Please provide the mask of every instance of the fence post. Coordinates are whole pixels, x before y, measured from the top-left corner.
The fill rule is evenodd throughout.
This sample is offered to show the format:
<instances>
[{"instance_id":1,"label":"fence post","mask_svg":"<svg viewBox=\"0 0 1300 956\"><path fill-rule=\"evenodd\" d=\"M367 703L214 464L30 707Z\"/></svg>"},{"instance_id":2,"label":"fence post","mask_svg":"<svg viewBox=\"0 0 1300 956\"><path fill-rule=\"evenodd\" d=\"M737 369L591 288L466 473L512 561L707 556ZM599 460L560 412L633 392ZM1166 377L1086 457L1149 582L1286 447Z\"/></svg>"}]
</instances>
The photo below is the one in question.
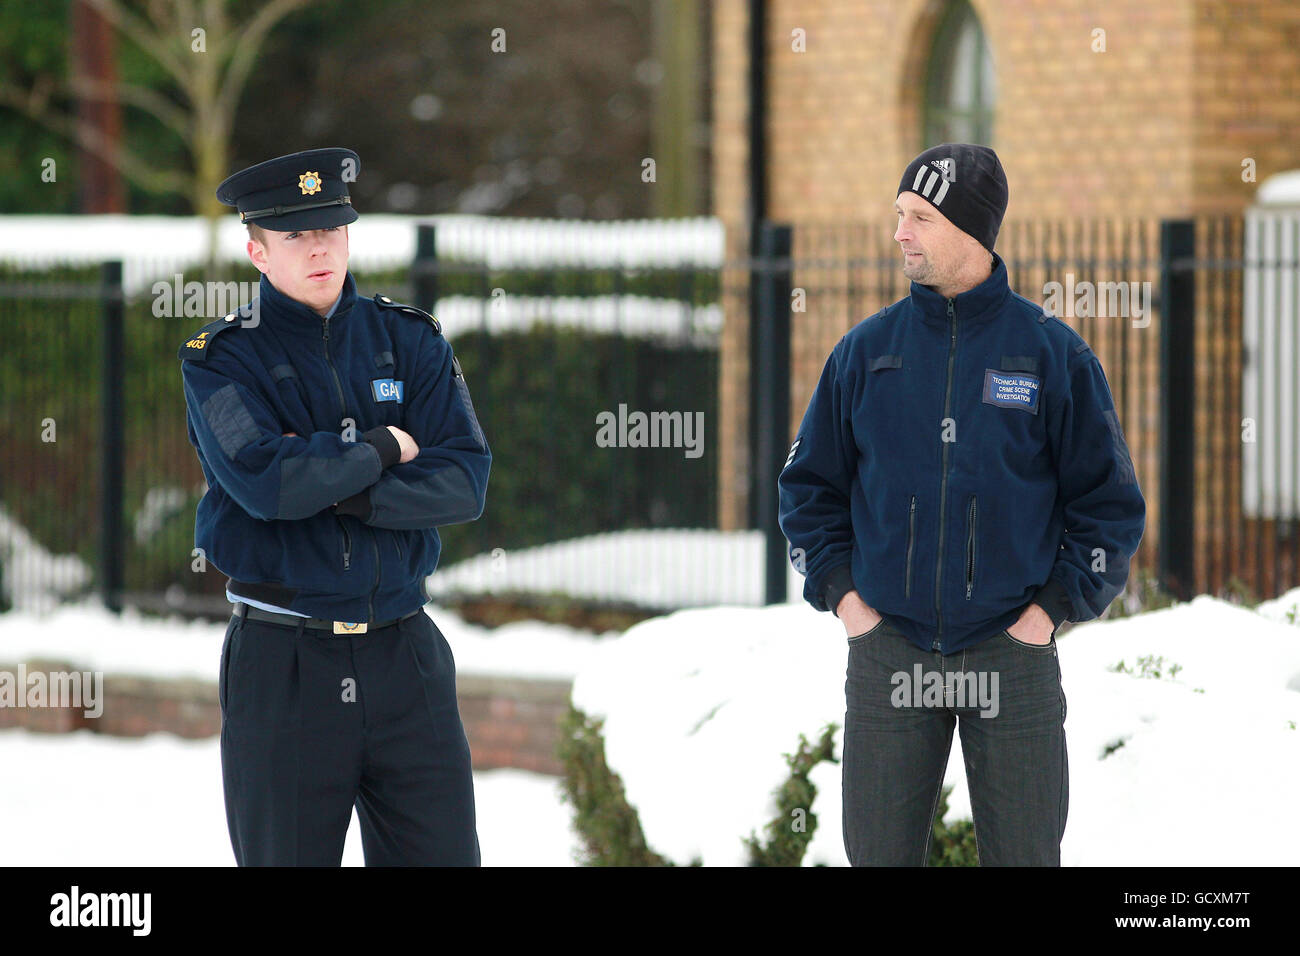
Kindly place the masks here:
<instances>
[{"instance_id":1,"label":"fence post","mask_svg":"<svg viewBox=\"0 0 1300 956\"><path fill-rule=\"evenodd\" d=\"M115 613L120 613L124 583L123 491L124 403L123 393L124 361L124 297L122 284L123 266L121 261L103 262L101 274L101 297L102 309L100 363L101 391L100 466L100 588L104 606Z\"/></svg>"},{"instance_id":2,"label":"fence post","mask_svg":"<svg viewBox=\"0 0 1300 956\"><path fill-rule=\"evenodd\" d=\"M1195 228L1192 220L1166 220L1161 222L1160 241L1161 360L1160 365L1161 422L1160 433L1160 512L1157 573L1161 586L1181 600L1190 600L1195 590L1195 541L1194 518L1195 490L1195 271L1192 262L1195 252Z\"/></svg>"},{"instance_id":3,"label":"fence post","mask_svg":"<svg viewBox=\"0 0 1300 956\"><path fill-rule=\"evenodd\" d=\"M417 307L434 314L436 306L438 293L436 238L435 226L431 224L418 224L417 229L417 245L412 270L414 303Z\"/></svg>"},{"instance_id":4,"label":"fence post","mask_svg":"<svg viewBox=\"0 0 1300 956\"><path fill-rule=\"evenodd\" d=\"M764 604L784 603L787 599L788 557L787 543L778 521L779 503L777 481L785 456L789 434L790 374L790 318L792 227L764 221L760 223L751 299L754 357L756 425L751 456L757 525L764 533Z\"/></svg>"}]
</instances>

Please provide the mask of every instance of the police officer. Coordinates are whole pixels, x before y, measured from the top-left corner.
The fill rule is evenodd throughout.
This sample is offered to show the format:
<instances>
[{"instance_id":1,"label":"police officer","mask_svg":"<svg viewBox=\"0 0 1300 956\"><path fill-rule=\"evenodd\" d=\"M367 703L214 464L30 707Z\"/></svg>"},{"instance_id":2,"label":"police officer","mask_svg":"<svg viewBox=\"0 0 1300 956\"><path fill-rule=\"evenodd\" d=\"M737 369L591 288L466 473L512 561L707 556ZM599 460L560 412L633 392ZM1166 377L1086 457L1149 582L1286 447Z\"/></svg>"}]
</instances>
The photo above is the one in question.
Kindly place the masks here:
<instances>
[{"instance_id":1,"label":"police officer","mask_svg":"<svg viewBox=\"0 0 1300 956\"><path fill-rule=\"evenodd\" d=\"M179 347L190 441L195 447L209 487L197 508L196 545L224 575L234 610L223 645L219 685L223 781L229 833L239 865L339 865L353 806L358 811L366 865L478 865L479 857L469 750L457 708L453 655L446 641L425 611L424 581L438 565L438 526L475 520L483 510L491 457L456 358L432 315L382 296L360 298L348 266L348 224L357 219L347 188L359 166L351 149L312 149L270 160L230 176L217 190L220 201L237 207L249 230L248 257L261 272L259 298L196 332Z\"/></svg>"}]
</instances>

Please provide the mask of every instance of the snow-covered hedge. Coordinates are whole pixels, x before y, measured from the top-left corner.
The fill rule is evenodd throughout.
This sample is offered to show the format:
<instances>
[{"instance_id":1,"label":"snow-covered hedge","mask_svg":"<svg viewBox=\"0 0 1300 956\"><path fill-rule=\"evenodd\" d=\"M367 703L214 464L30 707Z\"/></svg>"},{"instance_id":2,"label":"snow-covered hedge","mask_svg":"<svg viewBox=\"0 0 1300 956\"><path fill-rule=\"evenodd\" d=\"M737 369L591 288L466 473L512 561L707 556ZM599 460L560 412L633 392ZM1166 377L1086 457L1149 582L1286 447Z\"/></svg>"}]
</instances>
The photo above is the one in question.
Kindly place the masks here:
<instances>
[{"instance_id":1,"label":"snow-covered hedge","mask_svg":"<svg viewBox=\"0 0 1300 956\"><path fill-rule=\"evenodd\" d=\"M1075 626L1058 640L1067 711L1071 806L1061 853L1065 865L1291 865L1300 854L1300 836L1278 825L1278 809L1300 800L1300 632L1285 613L1300 602L1297 590L1254 612L1210 597L1128 618ZM838 620L795 603L763 609L727 607L684 611L647 621L596 648L573 684L573 704L602 721L608 766L620 776L650 848L677 863L699 858L705 865L741 865L747 861L743 840L774 817L773 793L789 773L782 755L793 751L801 734L813 741L827 723L843 724L847 646ZM843 865L839 767L821 762L810 773L819 825L803 863ZM945 822L971 818L959 737L955 734L944 783L953 787Z\"/></svg>"}]
</instances>

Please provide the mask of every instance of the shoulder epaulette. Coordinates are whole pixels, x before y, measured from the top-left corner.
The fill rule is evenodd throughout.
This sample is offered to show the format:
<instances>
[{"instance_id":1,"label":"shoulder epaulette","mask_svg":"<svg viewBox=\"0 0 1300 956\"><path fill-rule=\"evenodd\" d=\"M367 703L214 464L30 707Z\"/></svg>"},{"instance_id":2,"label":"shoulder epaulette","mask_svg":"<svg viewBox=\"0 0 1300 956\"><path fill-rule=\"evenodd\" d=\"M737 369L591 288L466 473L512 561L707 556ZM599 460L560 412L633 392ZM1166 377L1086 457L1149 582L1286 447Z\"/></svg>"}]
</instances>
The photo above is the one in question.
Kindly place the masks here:
<instances>
[{"instance_id":1,"label":"shoulder epaulette","mask_svg":"<svg viewBox=\"0 0 1300 956\"><path fill-rule=\"evenodd\" d=\"M387 296L380 294L373 295L373 301L380 307L398 311L426 321L432 326L436 334L441 334L441 326L437 319L427 312L414 306L398 303Z\"/></svg>"},{"instance_id":2,"label":"shoulder epaulette","mask_svg":"<svg viewBox=\"0 0 1300 956\"><path fill-rule=\"evenodd\" d=\"M210 323L195 333L180 346L177 357L182 360L206 361L209 346L218 334L225 330L240 325L237 321L238 313L232 312L222 318Z\"/></svg>"}]
</instances>

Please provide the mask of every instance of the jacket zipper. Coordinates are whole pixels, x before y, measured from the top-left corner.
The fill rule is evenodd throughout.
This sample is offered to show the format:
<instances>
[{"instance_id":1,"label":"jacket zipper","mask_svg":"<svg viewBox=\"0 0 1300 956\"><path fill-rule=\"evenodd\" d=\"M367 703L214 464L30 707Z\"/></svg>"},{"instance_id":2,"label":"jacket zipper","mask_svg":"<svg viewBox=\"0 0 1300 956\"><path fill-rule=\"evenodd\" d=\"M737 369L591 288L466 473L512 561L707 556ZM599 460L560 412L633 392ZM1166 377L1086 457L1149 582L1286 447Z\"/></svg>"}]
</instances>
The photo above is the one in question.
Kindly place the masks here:
<instances>
[{"instance_id":1,"label":"jacket zipper","mask_svg":"<svg viewBox=\"0 0 1300 956\"><path fill-rule=\"evenodd\" d=\"M975 567L975 548L976 534L975 525L977 512L976 497L971 495L968 511L968 528L966 574L966 599L970 600L972 596Z\"/></svg>"},{"instance_id":2,"label":"jacket zipper","mask_svg":"<svg viewBox=\"0 0 1300 956\"><path fill-rule=\"evenodd\" d=\"M374 586L368 598L368 621L374 621L374 599L380 580L380 553L377 542L377 534L372 528L370 533L375 560L375 569Z\"/></svg>"},{"instance_id":3,"label":"jacket zipper","mask_svg":"<svg viewBox=\"0 0 1300 956\"><path fill-rule=\"evenodd\" d=\"M347 415L345 398L340 379L329 353L329 318L323 321L323 339L326 362L331 372L340 406L340 426ZM374 597L380 581L380 555L375 533L372 529L370 534L375 560L375 570L374 585L368 597L368 621L374 621ZM344 527L345 539L344 566L345 570L350 569L350 553L351 547L350 536Z\"/></svg>"},{"instance_id":4,"label":"jacket zipper","mask_svg":"<svg viewBox=\"0 0 1300 956\"><path fill-rule=\"evenodd\" d=\"M914 531L916 504L916 496L912 495L910 499L908 533L908 542L906 556L905 598L910 598L910 594L912 579L912 561L914 542Z\"/></svg>"},{"instance_id":5,"label":"jacket zipper","mask_svg":"<svg viewBox=\"0 0 1300 956\"><path fill-rule=\"evenodd\" d=\"M932 649L940 652L943 627L941 597L944 539L946 520L946 496L950 448L951 442L943 442L939 533L936 565L935 586L935 602L937 618L937 630ZM954 300L949 297L947 309L951 327L944 411L944 421L950 419L952 386L954 366L956 341L955 307Z\"/></svg>"},{"instance_id":6,"label":"jacket zipper","mask_svg":"<svg viewBox=\"0 0 1300 956\"><path fill-rule=\"evenodd\" d=\"M329 320L327 317L323 323L323 338L326 362L332 374L340 409L340 427L342 427L342 420L347 417L345 397L337 371L331 359L329 351Z\"/></svg>"},{"instance_id":7,"label":"jacket zipper","mask_svg":"<svg viewBox=\"0 0 1300 956\"><path fill-rule=\"evenodd\" d=\"M341 518L335 517L343 536L343 567L344 571L350 570L351 542L350 534L348 531Z\"/></svg>"}]
</instances>

